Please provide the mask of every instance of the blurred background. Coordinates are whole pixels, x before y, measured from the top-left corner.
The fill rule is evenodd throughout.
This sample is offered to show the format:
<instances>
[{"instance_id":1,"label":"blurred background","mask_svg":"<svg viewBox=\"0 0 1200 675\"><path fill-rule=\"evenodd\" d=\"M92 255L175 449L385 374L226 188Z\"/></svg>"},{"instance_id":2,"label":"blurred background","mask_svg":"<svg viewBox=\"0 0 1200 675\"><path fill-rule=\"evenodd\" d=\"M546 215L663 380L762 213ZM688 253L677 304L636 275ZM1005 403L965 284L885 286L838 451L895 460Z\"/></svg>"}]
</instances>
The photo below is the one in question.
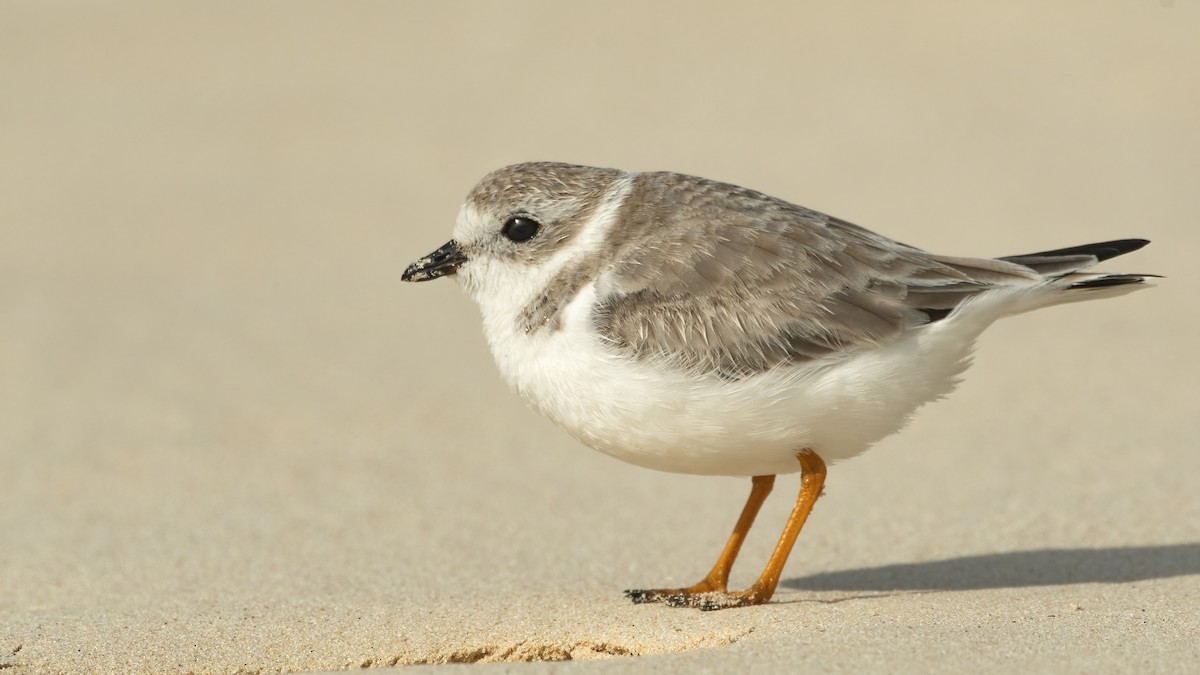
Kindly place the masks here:
<instances>
[{"instance_id":1,"label":"blurred background","mask_svg":"<svg viewBox=\"0 0 1200 675\"><path fill-rule=\"evenodd\" d=\"M0 605L16 609L10 628L99 607L139 617L151 599L263 602L272 597L408 598L452 594L485 574L518 588L555 575L598 588L686 579L716 552L745 493L741 482L662 475L624 466L584 449L528 410L498 379L471 303L452 282L402 285L403 267L447 240L462 197L488 171L516 161L553 160L644 170L670 169L746 185L946 254L1005 255L1123 237L1147 237L1154 245L1107 268L1167 275L1159 288L1115 301L1058 308L996 326L958 396L927 409L907 432L830 474L830 499L802 539L813 543L797 573L879 563L878 549L857 549L845 536L882 539L894 561L1044 546L1155 544L1196 541L1200 509L1194 497L1200 422L1195 250L1200 250L1200 6L1193 1L943 3L789 2L89 2L8 0L0 5L0 525ZM643 528L666 546L628 547L629 528ZM406 584L404 580L462 569L442 584ZM764 556L777 530L770 525L752 550ZM1091 507L1112 509L1117 520L1080 518ZM783 517L791 500L776 498L764 517ZM697 519L685 537L682 513Z\"/></svg>"}]
</instances>

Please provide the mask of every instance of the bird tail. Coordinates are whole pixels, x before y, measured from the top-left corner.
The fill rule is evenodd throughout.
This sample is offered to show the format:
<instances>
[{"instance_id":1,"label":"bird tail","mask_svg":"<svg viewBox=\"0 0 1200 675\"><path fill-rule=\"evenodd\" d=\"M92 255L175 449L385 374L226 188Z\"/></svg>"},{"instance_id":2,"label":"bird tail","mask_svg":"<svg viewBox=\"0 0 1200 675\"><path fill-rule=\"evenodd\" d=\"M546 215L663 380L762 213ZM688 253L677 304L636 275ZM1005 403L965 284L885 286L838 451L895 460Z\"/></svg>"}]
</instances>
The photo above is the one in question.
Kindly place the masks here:
<instances>
[{"instance_id":1,"label":"bird tail","mask_svg":"<svg viewBox=\"0 0 1200 675\"><path fill-rule=\"evenodd\" d=\"M1034 253L1003 257L998 259L1026 267L1041 275L1056 292L1047 304L1056 304L1121 295L1146 285L1147 280L1159 276L1149 274L1091 272L1085 271L1099 263L1140 249L1150 242L1144 239L1122 239Z\"/></svg>"}]
</instances>

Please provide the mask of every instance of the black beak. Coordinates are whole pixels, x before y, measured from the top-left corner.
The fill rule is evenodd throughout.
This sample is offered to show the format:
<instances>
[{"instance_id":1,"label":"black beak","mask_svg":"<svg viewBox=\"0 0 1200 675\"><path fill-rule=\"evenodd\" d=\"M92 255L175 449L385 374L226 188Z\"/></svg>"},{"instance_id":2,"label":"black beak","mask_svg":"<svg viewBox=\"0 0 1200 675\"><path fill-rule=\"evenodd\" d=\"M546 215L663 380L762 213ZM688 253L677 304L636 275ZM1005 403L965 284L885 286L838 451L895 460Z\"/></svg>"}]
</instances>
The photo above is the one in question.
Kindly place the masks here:
<instances>
[{"instance_id":1,"label":"black beak","mask_svg":"<svg viewBox=\"0 0 1200 675\"><path fill-rule=\"evenodd\" d=\"M451 240L435 251L419 259L413 263L403 272L402 280L416 282L429 280L456 273L460 265L467 260L455 241Z\"/></svg>"}]
</instances>

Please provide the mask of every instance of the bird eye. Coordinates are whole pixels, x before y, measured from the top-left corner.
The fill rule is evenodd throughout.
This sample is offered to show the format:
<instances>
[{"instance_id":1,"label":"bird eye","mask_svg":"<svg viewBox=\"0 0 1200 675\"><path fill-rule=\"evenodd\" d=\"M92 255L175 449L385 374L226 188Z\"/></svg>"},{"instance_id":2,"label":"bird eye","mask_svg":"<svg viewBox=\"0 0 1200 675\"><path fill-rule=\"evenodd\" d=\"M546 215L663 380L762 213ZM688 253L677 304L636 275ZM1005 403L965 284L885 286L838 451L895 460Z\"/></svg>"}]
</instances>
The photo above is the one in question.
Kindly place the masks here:
<instances>
[{"instance_id":1,"label":"bird eye","mask_svg":"<svg viewBox=\"0 0 1200 675\"><path fill-rule=\"evenodd\" d=\"M505 237L514 242L524 242L534 237L540 228L540 224L531 218L523 216L516 216L509 219L502 228L501 232Z\"/></svg>"}]
</instances>

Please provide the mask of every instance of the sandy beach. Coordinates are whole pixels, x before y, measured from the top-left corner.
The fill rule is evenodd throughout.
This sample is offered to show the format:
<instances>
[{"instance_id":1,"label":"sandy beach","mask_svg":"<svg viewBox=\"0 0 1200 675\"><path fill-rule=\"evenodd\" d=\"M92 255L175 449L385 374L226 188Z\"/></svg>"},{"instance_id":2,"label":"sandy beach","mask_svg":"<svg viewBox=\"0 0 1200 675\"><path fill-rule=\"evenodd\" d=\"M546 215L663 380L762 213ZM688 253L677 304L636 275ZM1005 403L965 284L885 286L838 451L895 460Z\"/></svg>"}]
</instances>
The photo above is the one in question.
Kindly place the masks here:
<instances>
[{"instance_id":1,"label":"sandy beach","mask_svg":"<svg viewBox=\"0 0 1200 675\"><path fill-rule=\"evenodd\" d=\"M480 662L487 672L1194 672L1200 659L1200 307L1195 298L1200 224L1200 2L901 4L441 2L20 2L0 3L0 673L274 673ZM1005 255L1134 236L1154 243L1104 268L1165 275L1154 288L1116 299L1060 307L1003 321L987 333L962 387L861 457L835 465L770 605L711 613L629 604L622 589L696 582L719 551L749 488L749 480L671 475L630 467L585 448L529 409L501 382L481 333L477 308L454 283L402 284L404 266L446 241L465 192L492 168L537 159L696 174L749 186L949 255ZM734 586L750 584L766 561L799 484L781 476L734 570Z\"/></svg>"}]
</instances>

